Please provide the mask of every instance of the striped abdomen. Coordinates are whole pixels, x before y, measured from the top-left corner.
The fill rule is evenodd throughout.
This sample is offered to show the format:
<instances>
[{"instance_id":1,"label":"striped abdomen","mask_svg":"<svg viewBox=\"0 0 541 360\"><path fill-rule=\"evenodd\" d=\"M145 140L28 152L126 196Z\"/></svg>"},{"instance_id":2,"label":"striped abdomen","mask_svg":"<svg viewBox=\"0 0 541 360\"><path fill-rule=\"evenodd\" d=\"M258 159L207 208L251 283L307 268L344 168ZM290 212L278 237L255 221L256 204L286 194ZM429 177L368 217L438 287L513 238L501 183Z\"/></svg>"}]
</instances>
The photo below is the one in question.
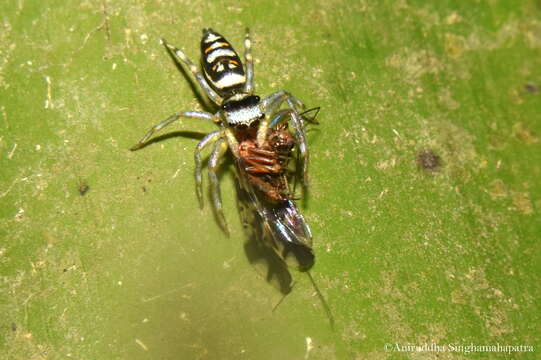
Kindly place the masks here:
<instances>
[{"instance_id":1,"label":"striped abdomen","mask_svg":"<svg viewBox=\"0 0 541 360\"><path fill-rule=\"evenodd\" d=\"M204 29L201 43L202 61L203 70L207 79L214 90L223 97L227 97L242 91L246 81L243 65L238 55L229 42L224 37L210 29Z\"/></svg>"}]
</instances>

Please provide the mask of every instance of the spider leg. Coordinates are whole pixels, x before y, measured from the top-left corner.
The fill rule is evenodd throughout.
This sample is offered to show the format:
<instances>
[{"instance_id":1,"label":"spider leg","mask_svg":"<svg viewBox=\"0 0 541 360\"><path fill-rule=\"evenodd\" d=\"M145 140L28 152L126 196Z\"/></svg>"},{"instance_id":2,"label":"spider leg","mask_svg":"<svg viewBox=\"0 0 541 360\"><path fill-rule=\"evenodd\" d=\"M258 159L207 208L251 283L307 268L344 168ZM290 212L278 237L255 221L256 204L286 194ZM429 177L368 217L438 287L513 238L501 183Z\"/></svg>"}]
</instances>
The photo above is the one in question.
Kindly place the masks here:
<instances>
[{"instance_id":1,"label":"spider leg","mask_svg":"<svg viewBox=\"0 0 541 360\"><path fill-rule=\"evenodd\" d=\"M154 126L134 145L129 150L134 151L140 149L153 134L167 126L183 117L188 118L192 118L210 121L217 122L220 120L212 114L204 112L190 111L182 111L171 115L163 121L158 124Z\"/></svg>"},{"instance_id":2,"label":"spider leg","mask_svg":"<svg viewBox=\"0 0 541 360\"><path fill-rule=\"evenodd\" d=\"M304 104L290 93L283 90L280 90L268 96L261 101L262 111L267 115L273 114L282 104L285 101L290 109L300 112L305 108Z\"/></svg>"},{"instance_id":3,"label":"spider leg","mask_svg":"<svg viewBox=\"0 0 541 360\"><path fill-rule=\"evenodd\" d=\"M207 96L217 105L221 105L224 99L216 93L210 86L203 75L193 63L182 51L175 47L167 43L165 39L161 38L161 42L166 48L174 57L178 61L183 63L187 66L194 76L203 90L204 90Z\"/></svg>"},{"instance_id":4,"label":"spider leg","mask_svg":"<svg viewBox=\"0 0 541 360\"><path fill-rule=\"evenodd\" d=\"M302 117L295 111L290 111L291 118L295 132L295 136L298 143L298 148L301 160L301 172L303 180L303 185L306 189L309 184L308 172L309 158L309 153L306 138L306 134L304 126L304 121Z\"/></svg>"},{"instance_id":5,"label":"spider leg","mask_svg":"<svg viewBox=\"0 0 541 360\"><path fill-rule=\"evenodd\" d=\"M278 124L283 121L288 121L288 115L291 120L295 133L295 137L301 160L301 173L303 181L303 184L306 188L308 185L308 171L309 155L307 143L306 139L306 135L303 117L295 111L291 109L284 109L277 112L272 119L269 124L270 127L274 127Z\"/></svg>"},{"instance_id":6,"label":"spider leg","mask_svg":"<svg viewBox=\"0 0 541 360\"><path fill-rule=\"evenodd\" d=\"M316 118L319 113L320 109L320 107L315 107L304 111L298 115L302 116L303 121L306 121L316 125L320 123L316 120ZM287 115L288 111L289 110L285 109L279 111L275 113L272 119L269 123L268 127L273 128L284 119L284 116ZM307 114L311 114L312 113L315 115L311 116L306 116Z\"/></svg>"},{"instance_id":7,"label":"spider leg","mask_svg":"<svg viewBox=\"0 0 541 360\"><path fill-rule=\"evenodd\" d=\"M235 136L235 133L229 128L224 128L223 133L223 135L227 142L227 144L234 157L237 158L239 157L239 144Z\"/></svg>"},{"instance_id":8,"label":"spider leg","mask_svg":"<svg viewBox=\"0 0 541 360\"><path fill-rule=\"evenodd\" d=\"M246 82L244 88L244 93L252 94L255 88L254 83L254 68L253 59L251 51L252 42L251 40L249 28L246 28L246 33L244 42L245 50L246 75Z\"/></svg>"},{"instance_id":9,"label":"spider leg","mask_svg":"<svg viewBox=\"0 0 541 360\"><path fill-rule=\"evenodd\" d=\"M273 117L270 121L267 117L261 121L258 128L256 141L257 141L258 146L262 146L265 141L267 137L267 131L269 127L272 128L285 119L285 117L292 111L288 109L284 109L275 113Z\"/></svg>"},{"instance_id":10,"label":"spider leg","mask_svg":"<svg viewBox=\"0 0 541 360\"><path fill-rule=\"evenodd\" d=\"M269 126L269 116L276 113L276 112L285 101L289 109L296 112L302 112L305 106L302 102L289 93L283 90L280 90L268 96L262 100L260 104L262 111L265 115L264 119L260 123L258 130L257 137L257 142L260 147L262 145L266 137L267 130Z\"/></svg>"},{"instance_id":11,"label":"spider leg","mask_svg":"<svg viewBox=\"0 0 541 360\"><path fill-rule=\"evenodd\" d=\"M273 117L270 122L269 121L268 127L273 128L285 119L286 119L286 116L289 115L290 111L289 109L284 109L275 113Z\"/></svg>"},{"instance_id":12,"label":"spider leg","mask_svg":"<svg viewBox=\"0 0 541 360\"><path fill-rule=\"evenodd\" d=\"M194 152L195 170L196 191L200 206L200 208L203 208L202 181L202 164L201 153L205 147L217 141L221 137L221 133L218 129L206 135L197 145Z\"/></svg>"},{"instance_id":13,"label":"spider leg","mask_svg":"<svg viewBox=\"0 0 541 360\"><path fill-rule=\"evenodd\" d=\"M223 212L223 208L221 198L221 194L219 186L219 182L217 174L217 170L219 165L219 161L227 149L228 147L226 140L221 138L215 142L208 164L208 170L209 180L211 188L211 192L213 204L217 214L220 224L228 236L229 232L226 220Z\"/></svg>"}]
</instances>

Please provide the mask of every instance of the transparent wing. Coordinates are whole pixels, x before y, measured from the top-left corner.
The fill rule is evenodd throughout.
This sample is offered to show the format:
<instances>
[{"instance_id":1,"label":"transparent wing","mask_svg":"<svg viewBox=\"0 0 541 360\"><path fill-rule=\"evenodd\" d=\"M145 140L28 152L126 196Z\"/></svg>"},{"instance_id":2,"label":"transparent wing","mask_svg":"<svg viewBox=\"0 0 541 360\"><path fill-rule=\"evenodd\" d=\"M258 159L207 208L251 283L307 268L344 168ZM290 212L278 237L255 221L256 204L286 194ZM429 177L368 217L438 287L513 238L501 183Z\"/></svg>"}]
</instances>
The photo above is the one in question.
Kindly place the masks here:
<instances>
[{"instance_id":1,"label":"transparent wing","mask_svg":"<svg viewBox=\"0 0 541 360\"><path fill-rule=\"evenodd\" d=\"M261 238L266 245L274 250L276 254L290 266L302 271L308 270L313 266L315 259L312 249L312 236L309 228L294 202L291 200L284 201L277 204L271 204L261 200L256 189L250 184L242 167L237 164L237 173L243 199L247 207L253 210L257 215L261 228Z\"/></svg>"},{"instance_id":2,"label":"transparent wing","mask_svg":"<svg viewBox=\"0 0 541 360\"><path fill-rule=\"evenodd\" d=\"M246 190L240 186L240 182L237 182L237 204L247 238L247 240L244 244L244 250L248 260L255 270L273 286L284 295L286 295L291 292L293 284L292 278L287 266L281 258L277 256L273 248L268 246L269 241L264 239L269 235L265 228L260 216L251 203L251 197Z\"/></svg>"}]
</instances>

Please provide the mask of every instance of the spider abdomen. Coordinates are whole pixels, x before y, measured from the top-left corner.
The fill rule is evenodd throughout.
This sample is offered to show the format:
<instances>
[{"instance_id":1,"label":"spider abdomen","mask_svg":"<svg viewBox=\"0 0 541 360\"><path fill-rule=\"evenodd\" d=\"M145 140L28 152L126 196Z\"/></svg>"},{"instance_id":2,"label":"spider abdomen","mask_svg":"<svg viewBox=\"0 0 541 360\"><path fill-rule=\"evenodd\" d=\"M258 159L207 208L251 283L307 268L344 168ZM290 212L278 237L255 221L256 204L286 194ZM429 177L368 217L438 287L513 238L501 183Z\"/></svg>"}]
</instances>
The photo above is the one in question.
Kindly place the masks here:
<instances>
[{"instance_id":1,"label":"spider abdomen","mask_svg":"<svg viewBox=\"0 0 541 360\"><path fill-rule=\"evenodd\" d=\"M232 46L223 36L209 28L203 30L203 37L201 41L202 66L207 79L214 90L223 97L227 97L235 93L242 91L246 82L246 77L242 62L237 53Z\"/></svg>"}]
</instances>

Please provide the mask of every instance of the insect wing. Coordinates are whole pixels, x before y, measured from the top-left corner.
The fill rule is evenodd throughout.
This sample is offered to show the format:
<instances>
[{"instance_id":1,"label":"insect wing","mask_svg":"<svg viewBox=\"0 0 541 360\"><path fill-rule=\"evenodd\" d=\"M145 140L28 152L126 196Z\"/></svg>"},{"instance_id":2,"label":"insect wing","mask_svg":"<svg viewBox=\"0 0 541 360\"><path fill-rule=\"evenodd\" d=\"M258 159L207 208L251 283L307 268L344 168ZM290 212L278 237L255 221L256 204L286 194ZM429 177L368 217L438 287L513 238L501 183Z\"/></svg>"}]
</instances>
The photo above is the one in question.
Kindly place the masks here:
<instances>
[{"instance_id":1,"label":"insect wing","mask_svg":"<svg viewBox=\"0 0 541 360\"><path fill-rule=\"evenodd\" d=\"M308 270L313 266L315 258L312 249L312 238L310 230L303 217L298 210L294 202L289 200L276 207L268 208L263 209L269 230L275 243L274 246L280 257L284 259L289 266L295 267L302 271Z\"/></svg>"},{"instance_id":2,"label":"insect wing","mask_svg":"<svg viewBox=\"0 0 541 360\"><path fill-rule=\"evenodd\" d=\"M271 231L278 237L289 243L310 248L312 247L312 239L310 230L293 201L288 200L276 207L266 208L262 209L265 218L271 220Z\"/></svg>"},{"instance_id":3,"label":"insect wing","mask_svg":"<svg viewBox=\"0 0 541 360\"><path fill-rule=\"evenodd\" d=\"M297 268L301 271L309 270L313 265L315 258L312 249L312 236L310 230L303 217L298 210L294 202L290 200L285 201L277 205L268 204L260 200L256 192L253 187L249 182L241 166L237 166L240 185L244 193L244 199L252 209L256 211L260 219L264 230L262 236L269 247L273 248L277 255L285 261L291 267Z\"/></svg>"}]
</instances>

